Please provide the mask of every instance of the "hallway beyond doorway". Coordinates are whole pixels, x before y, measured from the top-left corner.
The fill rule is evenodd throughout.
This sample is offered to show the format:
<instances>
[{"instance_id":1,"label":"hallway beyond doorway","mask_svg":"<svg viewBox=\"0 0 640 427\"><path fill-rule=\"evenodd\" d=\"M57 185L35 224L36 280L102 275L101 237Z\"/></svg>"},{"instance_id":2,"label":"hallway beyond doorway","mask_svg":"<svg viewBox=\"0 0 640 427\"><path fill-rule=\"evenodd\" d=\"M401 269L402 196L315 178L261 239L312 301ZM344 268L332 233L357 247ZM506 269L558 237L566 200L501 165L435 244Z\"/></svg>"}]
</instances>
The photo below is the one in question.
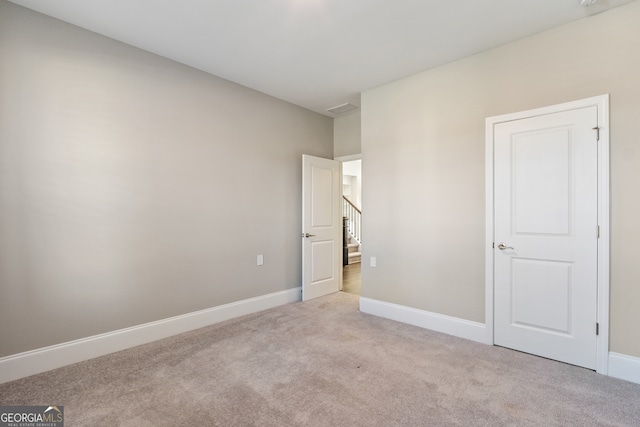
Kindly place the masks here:
<instances>
[{"instance_id":1,"label":"hallway beyond doorway","mask_svg":"<svg viewBox=\"0 0 640 427\"><path fill-rule=\"evenodd\" d=\"M343 286L342 291L350 294L360 295L361 283L361 264L359 261L358 263L350 264L343 267Z\"/></svg>"}]
</instances>

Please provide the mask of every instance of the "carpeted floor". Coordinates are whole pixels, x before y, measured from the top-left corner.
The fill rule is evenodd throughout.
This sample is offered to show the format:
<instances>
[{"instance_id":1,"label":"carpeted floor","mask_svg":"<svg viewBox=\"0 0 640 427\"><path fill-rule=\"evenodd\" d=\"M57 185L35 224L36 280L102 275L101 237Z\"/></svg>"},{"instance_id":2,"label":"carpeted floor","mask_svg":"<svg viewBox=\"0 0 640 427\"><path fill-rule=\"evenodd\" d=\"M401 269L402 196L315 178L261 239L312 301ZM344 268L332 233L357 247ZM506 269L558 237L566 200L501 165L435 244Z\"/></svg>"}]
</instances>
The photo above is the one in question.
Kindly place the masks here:
<instances>
[{"instance_id":1,"label":"carpeted floor","mask_svg":"<svg viewBox=\"0 0 640 427\"><path fill-rule=\"evenodd\" d=\"M0 405L64 405L66 426L504 426L622 426L640 426L640 385L603 376L588 370L497 347L488 346L375 317L358 312L358 297L343 292L303 303L295 303L9 383L0 385Z\"/></svg>"}]
</instances>

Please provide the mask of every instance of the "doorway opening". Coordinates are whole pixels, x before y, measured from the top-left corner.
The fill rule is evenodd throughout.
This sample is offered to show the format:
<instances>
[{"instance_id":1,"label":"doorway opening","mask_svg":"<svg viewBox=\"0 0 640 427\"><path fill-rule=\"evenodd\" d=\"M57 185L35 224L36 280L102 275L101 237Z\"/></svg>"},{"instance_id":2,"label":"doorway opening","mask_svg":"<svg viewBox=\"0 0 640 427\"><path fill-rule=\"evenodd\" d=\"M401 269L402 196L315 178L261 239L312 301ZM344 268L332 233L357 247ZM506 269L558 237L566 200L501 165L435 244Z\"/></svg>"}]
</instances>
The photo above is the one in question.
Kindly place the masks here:
<instances>
[{"instance_id":1,"label":"doorway opening","mask_svg":"<svg viewBox=\"0 0 640 427\"><path fill-rule=\"evenodd\" d=\"M345 292L360 295L361 281L362 226L361 228L362 212L361 198L362 190L362 160L358 154L357 158L349 157L351 158L342 160L342 199L343 231L343 270L342 291Z\"/></svg>"}]
</instances>

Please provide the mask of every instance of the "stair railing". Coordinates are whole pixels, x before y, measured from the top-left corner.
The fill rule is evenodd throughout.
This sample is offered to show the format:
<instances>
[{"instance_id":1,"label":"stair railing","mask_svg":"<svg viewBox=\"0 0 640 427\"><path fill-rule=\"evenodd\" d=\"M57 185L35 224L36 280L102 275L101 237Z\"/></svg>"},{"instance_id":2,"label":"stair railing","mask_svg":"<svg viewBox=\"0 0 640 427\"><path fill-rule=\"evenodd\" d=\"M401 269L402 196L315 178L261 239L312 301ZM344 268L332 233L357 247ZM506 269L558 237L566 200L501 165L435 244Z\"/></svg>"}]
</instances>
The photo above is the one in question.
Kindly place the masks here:
<instances>
[{"instance_id":1,"label":"stair railing","mask_svg":"<svg viewBox=\"0 0 640 427\"><path fill-rule=\"evenodd\" d=\"M362 245L361 230L361 220L362 214L361 210L354 205L347 197L343 196L343 216L349 219L349 232L358 243Z\"/></svg>"}]
</instances>

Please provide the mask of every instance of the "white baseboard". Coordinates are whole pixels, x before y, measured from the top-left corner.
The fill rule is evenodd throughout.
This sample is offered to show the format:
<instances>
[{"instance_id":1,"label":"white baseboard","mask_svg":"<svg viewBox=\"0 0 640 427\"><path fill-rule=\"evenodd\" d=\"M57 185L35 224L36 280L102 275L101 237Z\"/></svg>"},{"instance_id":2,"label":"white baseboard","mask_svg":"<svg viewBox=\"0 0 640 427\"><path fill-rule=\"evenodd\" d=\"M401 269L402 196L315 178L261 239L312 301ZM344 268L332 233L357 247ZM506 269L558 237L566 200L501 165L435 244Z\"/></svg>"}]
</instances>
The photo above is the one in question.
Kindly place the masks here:
<instances>
[{"instance_id":1,"label":"white baseboard","mask_svg":"<svg viewBox=\"0 0 640 427\"><path fill-rule=\"evenodd\" d=\"M428 329L462 338L486 344L493 344L487 342L487 336L485 324L421 310L405 306L390 303L362 297L360 299L360 311L370 314Z\"/></svg>"},{"instance_id":2,"label":"white baseboard","mask_svg":"<svg viewBox=\"0 0 640 427\"><path fill-rule=\"evenodd\" d=\"M295 288L227 304L119 330L0 358L0 383L7 382L129 348L231 319L300 300L301 296L301 287Z\"/></svg>"},{"instance_id":3,"label":"white baseboard","mask_svg":"<svg viewBox=\"0 0 640 427\"><path fill-rule=\"evenodd\" d=\"M487 340L486 328L484 324L439 314L404 306L362 297L360 297L360 311L369 314L436 331L482 343L492 345ZM607 375L613 377L640 384L640 358L617 353L610 352L608 359L608 371Z\"/></svg>"},{"instance_id":4,"label":"white baseboard","mask_svg":"<svg viewBox=\"0 0 640 427\"><path fill-rule=\"evenodd\" d=\"M612 352L609 353L608 375L617 378L640 384L640 358Z\"/></svg>"}]
</instances>

